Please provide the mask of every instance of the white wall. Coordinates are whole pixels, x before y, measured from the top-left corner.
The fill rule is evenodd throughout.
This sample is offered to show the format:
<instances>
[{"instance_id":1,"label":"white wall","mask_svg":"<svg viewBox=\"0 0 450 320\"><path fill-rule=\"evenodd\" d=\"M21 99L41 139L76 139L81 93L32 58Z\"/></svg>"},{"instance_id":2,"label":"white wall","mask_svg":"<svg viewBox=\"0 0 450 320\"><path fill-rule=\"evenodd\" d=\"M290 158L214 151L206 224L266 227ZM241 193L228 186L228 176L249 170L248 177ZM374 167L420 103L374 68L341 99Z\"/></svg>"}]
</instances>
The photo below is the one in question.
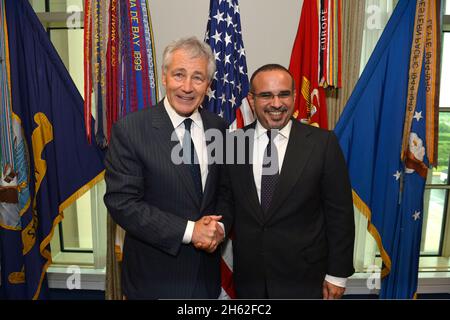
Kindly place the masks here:
<instances>
[{"instance_id":1,"label":"white wall","mask_svg":"<svg viewBox=\"0 0 450 320\"><path fill-rule=\"evenodd\" d=\"M300 16L300 12L303 0L239 0L244 47L246 48L249 77L260 66L267 63L278 63L288 68L293 43L296 35ZM166 45L176 38L194 35L203 41L209 12L209 0L153 0L149 2L156 50L159 78L161 78L161 63L162 53Z\"/></svg>"}]
</instances>

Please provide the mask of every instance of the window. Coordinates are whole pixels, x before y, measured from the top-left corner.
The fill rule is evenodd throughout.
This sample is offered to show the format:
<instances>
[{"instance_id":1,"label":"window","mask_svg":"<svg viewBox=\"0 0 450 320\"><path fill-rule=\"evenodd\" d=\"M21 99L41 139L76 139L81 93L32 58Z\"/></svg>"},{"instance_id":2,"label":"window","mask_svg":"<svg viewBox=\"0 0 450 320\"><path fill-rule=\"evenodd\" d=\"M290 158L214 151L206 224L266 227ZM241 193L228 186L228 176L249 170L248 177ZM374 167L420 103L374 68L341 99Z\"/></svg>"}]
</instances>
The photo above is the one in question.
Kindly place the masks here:
<instances>
[{"instance_id":1,"label":"window","mask_svg":"<svg viewBox=\"0 0 450 320\"><path fill-rule=\"evenodd\" d=\"M422 236L421 253L424 255L447 258L446 260L440 259L441 263L436 267L441 268L450 267L449 259L450 255L449 237L450 229L450 216L449 199L450 182L448 178L448 173L450 158L450 93L448 89L450 85L450 26L448 21L450 10L450 1L446 1L446 15L444 19L442 42L440 94L439 117L438 163L436 168L430 171L427 182L424 200L425 211L424 214L424 223Z\"/></svg>"},{"instance_id":2,"label":"window","mask_svg":"<svg viewBox=\"0 0 450 320\"><path fill-rule=\"evenodd\" d=\"M59 54L71 76L77 87L81 95L84 96L84 84L83 61L83 44L83 38L84 32L82 28L53 27L51 26L47 28L47 30L52 42Z\"/></svg>"},{"instance_id":3,"label":"window","mask_svg":"<svg viewBox=\"0 0 450 320\"><path fill-rule=\"evenodd\" d=\"M360 74L363 72L366 65L395 7L397 2L396 0L366 0L365 7L365 20L366 22L364 26L361 53L360 70ZM361 273L372 272L376 269L381 267L381 260L376 242L367 230L368 219L360 212L355 208L355 241L354 264L356 272Z\"/></svg>"},{"instance_id":4,"label":"window","mask_svg":"<svg viewBox=\"0 0 450 320\"><path fill-rule=\"evenodd\" d=\"M103 181L85 194L64 211L64 219L55 230L51 243L53 266L64 265L74 265L102 269L106 266L106 209L103 203L103 195L105 191L105 186ZM83 0L29 0L45 28L53 44L75 83L81 95L84 96L83 51Z\"/></svg>"},{"instance_id":5,"label":"window","mask_svg":"<svg viewBox=\"0 0 450 320\"><path fill-rule=\"evenodd\" d=\"M446 1L446 9L445 13L443 31L442 40L440 98L439 113L439 131L438 154L438 162L437 167L430 172L427 182L425 198L424 197L425 215L422 238L421 251L422 255L434 256L437 257L437 269L447 270L450 266L450 247L448 242L450 230L450 217L449 198L450 182L448 178L448 173L450 157L450 92L447 90L450 85L450 27L448 19L450 18L450 1Z\"/></svg>"},{"instance_id":6,"label":"window","mask_svg":"<svg viewBox=\"0 0 450 320\"><path fill-rule=\"evenodd\" d=\"M84 0L29 0L32 6L36 13L47 12L56 12L56 13L76 11L83 11L83 6ZM80 10L75 9L79 8Z\"/></svg>"}]
</instances>

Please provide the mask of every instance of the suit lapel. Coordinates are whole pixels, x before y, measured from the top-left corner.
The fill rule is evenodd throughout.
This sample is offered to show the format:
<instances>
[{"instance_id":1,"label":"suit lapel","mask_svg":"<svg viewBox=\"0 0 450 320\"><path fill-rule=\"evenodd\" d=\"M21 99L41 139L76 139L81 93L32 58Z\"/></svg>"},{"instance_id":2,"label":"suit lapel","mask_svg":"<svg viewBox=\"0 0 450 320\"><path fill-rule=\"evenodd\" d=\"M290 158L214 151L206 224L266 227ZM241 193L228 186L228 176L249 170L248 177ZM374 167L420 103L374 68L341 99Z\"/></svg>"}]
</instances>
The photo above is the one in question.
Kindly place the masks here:
<instances>
[{"instance_id":1,"label":"suit lapel","mask_svg":"<svg viewBox=\"0 0 450 320\"><path fill-rule=\"evenodd\" d=\"M250 207L250 212L254 213L255 218L263 225L263 220L264 214L261 207L258 196L255 184L253 171L253 167L249 162L244 165L238 165L239 170L238 173L242 178L242 195L248 194L247 199L248 204L251 208ZM250 156L252 153L250 151Z\"/></svg>"},{"instance_id":2,"label":"suit lapel","mask_svg":"<svg viewBox=\"0 0 450 320\"><path fill-rule=\"evenodd\" d=\"M280 175L280 179L274 193L270 207L267 216L267 221L274 214L283 203L299 179L304 169L314 147L313 143L308 138L310 130L307 126L303 126L293 120L290 136L282 168Z\"/></svg>"},{"instance_id":3,"label":"suit lapel","mask_svg":"<svg viewBox=\"0 0 450 320\"><path fill-rule=\"evenodd\" d=\"M247 202L250 207L250 212L252 212L257 220L262 224L263 222L263 212L259 200L256 187L255 182L253 171L253 150L254 136L254 132L256 125L256 121L249 126L246 130L253 129L253 135L251 135L250 140L245 140L245 164L241 165L236 165L237 171L237 175L242 182L242 191L241 191L243 195L247 194Z\"/></svg>"},{"instance_id":4,"label":"suit lapel","mask_svg":"<svg viewBox=\"0 0 450 320\"><path fill-rule=\"evenodd\" d=\"M165 153L167 159L171 159L172 150L176 147L181 148L179 140L173 141L171 139L174 129L170 118L165 109L163 102L161 101L155 108L152 119L152 125L155 129L157 137L154 138L159 144L163 153ZM178 165L172 164L175 171L179 175L180 179L185 186L186 191L191 197L198 207L200 203L196 193L194 183L188 166L182 164Z\"/></svg>"}]
</instances>

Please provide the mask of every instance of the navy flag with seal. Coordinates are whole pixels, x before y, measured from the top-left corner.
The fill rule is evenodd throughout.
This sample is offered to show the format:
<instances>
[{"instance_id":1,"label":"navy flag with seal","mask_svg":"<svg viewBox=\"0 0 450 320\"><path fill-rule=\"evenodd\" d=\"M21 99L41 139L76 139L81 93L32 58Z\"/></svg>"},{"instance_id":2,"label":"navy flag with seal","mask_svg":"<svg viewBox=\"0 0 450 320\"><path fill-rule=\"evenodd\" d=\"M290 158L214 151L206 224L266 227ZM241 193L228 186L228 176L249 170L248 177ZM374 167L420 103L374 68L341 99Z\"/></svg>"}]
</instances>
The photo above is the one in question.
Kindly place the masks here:
<instances>
[{"instance_id":1,"label":"navy flag with seal","mask_svg":"<svg viewBox=\"0 0 450 320\"><path fill-rule=\"evenodd\" d=\"M83 113L83 100L31 6L27 0L0 0L0 48L1 112L2 135L1 140L0 223L1 297L7 299L43 299L48 296L46 270L51 263L50 242L54 229L63 218L63 210L104 177L103 153L95 144L91 145L86 140Z\"/></svg>"}]
</instances>

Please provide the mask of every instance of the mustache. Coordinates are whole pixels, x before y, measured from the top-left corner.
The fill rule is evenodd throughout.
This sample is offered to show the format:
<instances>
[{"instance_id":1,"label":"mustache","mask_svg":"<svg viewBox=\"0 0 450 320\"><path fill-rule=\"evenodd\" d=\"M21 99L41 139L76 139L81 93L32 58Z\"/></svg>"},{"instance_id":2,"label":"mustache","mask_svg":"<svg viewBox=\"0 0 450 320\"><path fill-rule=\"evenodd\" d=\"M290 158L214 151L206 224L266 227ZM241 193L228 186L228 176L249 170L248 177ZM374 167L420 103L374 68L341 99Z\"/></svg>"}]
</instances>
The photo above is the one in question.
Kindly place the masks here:
<instances>
[{"instance_id":1,"label":"mustache","mask_svg":"<svg viewBox=\"0 0 450 320\"><path fill-rule=\"evenodd\" d=\"M278 107L272 106L268 107L266 107L265 110L267 112L287 112L288 110L289 109L285 106Z\"/></svg>"}]
</instances>

